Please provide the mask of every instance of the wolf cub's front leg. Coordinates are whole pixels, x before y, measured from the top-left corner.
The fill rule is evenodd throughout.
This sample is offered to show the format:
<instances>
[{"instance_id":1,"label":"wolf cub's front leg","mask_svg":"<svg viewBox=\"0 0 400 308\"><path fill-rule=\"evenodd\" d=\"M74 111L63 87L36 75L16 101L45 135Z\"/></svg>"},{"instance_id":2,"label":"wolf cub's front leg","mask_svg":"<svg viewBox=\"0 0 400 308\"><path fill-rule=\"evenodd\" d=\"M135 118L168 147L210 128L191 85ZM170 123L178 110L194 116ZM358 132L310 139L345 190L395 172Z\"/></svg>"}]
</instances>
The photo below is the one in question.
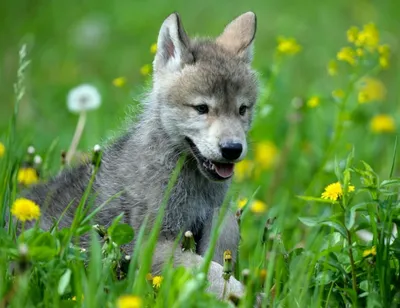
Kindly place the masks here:
<instances>
[{"instance_id":1,"label":"wolf cub's front leg","mask_svg":"<svg viewBox=\"0 0 400 308\"><path fill-rule=\"evenodd\" d=\"M203 257L197 254L188 251L184 252L179 248L173 251L174 243L173 241L163 240L161 239L158 243L155 250L153 261L152 272L155 274L160 274L164 264L173 254L174 266L183 266L187 268L199 268L203 262ZM210 284L208 290L213 293L219 298L222 299L225 281L222 276L223 272L223 269L222 265L212 260L207 277ZM231 277L227 285L226 294L234 294L238 296L242 296L244 292L242 284L233 277Z\"/></svg>"},{"instance_id":2,"label":"wolf cub's front leg","mask_svg":"<svg viewBox=\"0 0 400 308\"><path fill-rule=\"evenodd\" d=\"M209 291L215 294L220 298L222 298L225 281L222 276L223 272L223 268L221 264L223 263L223 252L228 249L232 251L232 256L235 262L239 238L239 228L234 214L230 212L226 216L220 236L216 245L213 260L208 271ZM179 248L173 251L174 242L161 239L157 245L153 260L153 269L154 273L160 273L164 263L173 255L175 266L183 266L187 268L195 268L200 266L203 262L203 257L209 246L211 231L213 227L212 222L211 217L203 228L203 236L197 244L197 249L199 254L188 252L184 252ZM232 293L238 296L243 296L244 289L241 283L233 277L231 277L227 286L227 294ZM218 210L214 210L214 218L218 214Z\"/></svg>"}]
</instances>

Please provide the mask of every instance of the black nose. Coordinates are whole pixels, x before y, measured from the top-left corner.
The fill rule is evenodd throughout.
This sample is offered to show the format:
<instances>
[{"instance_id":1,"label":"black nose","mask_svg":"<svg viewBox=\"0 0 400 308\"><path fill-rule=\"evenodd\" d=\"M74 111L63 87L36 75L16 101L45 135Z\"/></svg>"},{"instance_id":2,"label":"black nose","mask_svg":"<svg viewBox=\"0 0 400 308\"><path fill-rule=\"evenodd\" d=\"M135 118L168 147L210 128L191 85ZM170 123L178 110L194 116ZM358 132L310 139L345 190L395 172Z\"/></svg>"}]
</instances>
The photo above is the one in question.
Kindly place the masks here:
<instances>
[{"instance_id":1,"label":"black nose","mask_svg":"<svg viewBox=\"0 0 400 308\"><path fill-rule=\"evenodd\" d=\"M220 145L222 155L225 159L230 160L234 160L238 159L241 155L243 148L241 143L225 143Z\"/></svg>"}]
</instances>

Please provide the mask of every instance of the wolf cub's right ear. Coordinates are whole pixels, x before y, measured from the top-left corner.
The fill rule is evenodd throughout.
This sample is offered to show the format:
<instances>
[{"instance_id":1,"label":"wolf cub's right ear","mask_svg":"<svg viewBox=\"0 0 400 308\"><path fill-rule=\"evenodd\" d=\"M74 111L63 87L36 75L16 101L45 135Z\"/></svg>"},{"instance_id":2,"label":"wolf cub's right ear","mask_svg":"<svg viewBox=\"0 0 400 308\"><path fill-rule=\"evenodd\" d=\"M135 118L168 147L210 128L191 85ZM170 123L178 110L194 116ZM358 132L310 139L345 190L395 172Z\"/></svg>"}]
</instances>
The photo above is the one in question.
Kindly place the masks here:
<instances>
[{"instance_id":1,"label":"wolf cub's right ear","mask_svg":"<svg viewBox=\"0 0 400 308\"><path fill-rule=\"evenodd\" d=\"M158 38L157 45L157 52L153 64L155 73L163 70L174 71L178 70L182 67L182 63L187 63L192 61L193 57L189 50L190 41L183 27L180 17L177 13L173 13L166 18L161 27Z\"/></svg>"},{"instance_id":2,"label":"wolf cub's right ear","mask_svg":"<svg viewBox=\"0 0 400 308\"><path fill-rule=\"evenodd\" d=\"M224 48L226 50L232 53L237 55L242 58L247 62L251 62L253 53L252 49L256 31L256 26L257 22L255 13L251 12L247 12L239 16L226 26L223 32L216 40L217 44Z\"/></svg>"}]
</instances>

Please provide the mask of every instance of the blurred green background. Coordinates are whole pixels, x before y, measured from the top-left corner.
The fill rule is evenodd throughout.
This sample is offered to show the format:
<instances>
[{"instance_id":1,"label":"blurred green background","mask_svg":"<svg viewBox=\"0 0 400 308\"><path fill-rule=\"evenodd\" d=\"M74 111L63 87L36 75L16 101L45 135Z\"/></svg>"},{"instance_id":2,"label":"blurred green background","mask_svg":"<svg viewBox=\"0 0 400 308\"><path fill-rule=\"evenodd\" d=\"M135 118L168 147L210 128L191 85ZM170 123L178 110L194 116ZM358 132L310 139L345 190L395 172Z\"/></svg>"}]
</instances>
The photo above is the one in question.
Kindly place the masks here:
<instances>
[{"instance_id":1,"label":"blurred green background","mask_svg":"<svg viewBox=\"0 0 400 308\"><path fill-rule=\"evenodd\" d=\"M341 159L354 144L356 148L356 158L367 160L381 172L387 172L390 166L395 134L383 135L372 135L368 129L369 118L376 113L388 113L398 119L399 107L400 63L397 56L399 44L400 16L400 3L394 0L378 1L349 0L319 1L304 0L236 1L129 1L125 0L115 1L49 1L8 0L0 2L0 22L1 26L0 45L0 136L6 130L13 108L14 97L13 90L18 63L18 51L22 43L28 43L28 58L32 61L27 73L27 92L20 109L18 125L19 132L24 141L34 144L39 152L44 153L54 139L59 138L57 150L68 149L78 117L66 109L66 98L69 90L83 83L91 83L98 88L102 96L102 106L88 115L88 123L80 144L80 149L86 150L110 136L123 124L130 106L135 104L134 100L145 88L147 78L140 73L141 67L152 62L150 47L157 39L158 31L165 17L174 11L179 12L189 35L217 36L227 23L240 14L249 10L256 12L258 20L254 65L262 77L262 83L266 82L276 46L276 38L280 35L294 37L302 46L302 51L297 55L285 61L275 87L273 97L269 102L272 108L268 116L257 120L252 134L254 140L271 140L282 154L290 125L291 102L294 97L307 98L315 94L323 97L321 106L301 113L294 140L288 150L285 166L280 171L278 183L284 183L275 193L278 201L288 191L292 194L303 193L311 178L318 168L322 154L332 133L335 108L329 99L331 91L338 87L344 79L334 80L326 74L326 65L346 43L346 30L351 26L374 22L380 30L381 41L390 44L392 53L390 68L378 76L389 90L384 102L367 106L355 114L341 141L342 146L337 154ZM267 172L265 176L255 181L251 188L268 187L271 175ZM326 182L318 183L315 192L336 179L328 169ZM115 87L112 81L118 77L125 77L128 83L122 87Z\"/></svg>"}]
</instances>

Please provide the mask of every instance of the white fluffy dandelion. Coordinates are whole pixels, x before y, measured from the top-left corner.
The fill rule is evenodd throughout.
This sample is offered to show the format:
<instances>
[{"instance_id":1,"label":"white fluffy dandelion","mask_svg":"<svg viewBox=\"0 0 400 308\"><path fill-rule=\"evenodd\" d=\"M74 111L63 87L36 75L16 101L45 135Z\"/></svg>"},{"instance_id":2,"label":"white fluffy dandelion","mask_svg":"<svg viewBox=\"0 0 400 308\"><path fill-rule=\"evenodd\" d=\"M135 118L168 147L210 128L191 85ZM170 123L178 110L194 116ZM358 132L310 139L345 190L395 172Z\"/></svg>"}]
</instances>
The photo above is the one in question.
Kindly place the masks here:
<instances>
[{"instance_id":1,"label":"white fluffy dandelion","mask_svg":"<svg viewBox=\"0 0 400 308\"><path fill-rule=\"evenodd\" d=\"M101 96L97 89L93 86L88 84L83 84L71 90L68 95L67 102L68 109L72 112L79 113L79 118L73 139L72 140L71 144L66 156L66 161L69 165L75 153L84 129L86 121L86 112L91 110L96 109L100 106L101 102Z\"/></svg>"},{"instance_id":2,"label":"white fluffy dandelion","mask_svg":"<svg viewBox=\"0 0 400 308\"><path fill-rule=\"evenodd\" d=\"M67 99L67 104L68 108L71 112L78 113L91 110L96 109L100 106L101 102L101 96L98 90L94 86L87 84L83 84L73 89L69 92Z\"/></svg>"}]
</instances>

